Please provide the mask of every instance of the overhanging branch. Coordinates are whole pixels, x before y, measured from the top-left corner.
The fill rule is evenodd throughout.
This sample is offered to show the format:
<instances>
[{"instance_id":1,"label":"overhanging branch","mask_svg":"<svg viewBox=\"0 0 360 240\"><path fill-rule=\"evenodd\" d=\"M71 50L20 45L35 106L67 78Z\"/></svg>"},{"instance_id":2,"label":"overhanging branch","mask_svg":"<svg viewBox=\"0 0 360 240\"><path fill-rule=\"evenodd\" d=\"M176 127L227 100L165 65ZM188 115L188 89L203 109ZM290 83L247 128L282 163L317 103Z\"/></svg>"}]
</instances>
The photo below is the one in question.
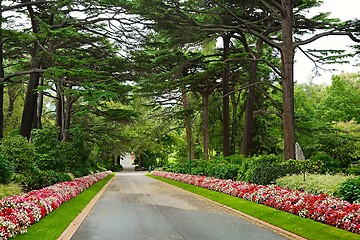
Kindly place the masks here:
<instances>
[{"instance_id":1,"label":"overhanging branch","mask_svg":"<svg viewBox=\"0 0 360 240\"><path fill-rule=\"evenodd\" d=\"M34 69L32 70L20 72L17 72L6 76L2 78L0 78L0 83L1 83L5 82L14 77L26 75L36 73L42 73L46 71L47 70L41 69Z\"/></svg>"}]
</instances>

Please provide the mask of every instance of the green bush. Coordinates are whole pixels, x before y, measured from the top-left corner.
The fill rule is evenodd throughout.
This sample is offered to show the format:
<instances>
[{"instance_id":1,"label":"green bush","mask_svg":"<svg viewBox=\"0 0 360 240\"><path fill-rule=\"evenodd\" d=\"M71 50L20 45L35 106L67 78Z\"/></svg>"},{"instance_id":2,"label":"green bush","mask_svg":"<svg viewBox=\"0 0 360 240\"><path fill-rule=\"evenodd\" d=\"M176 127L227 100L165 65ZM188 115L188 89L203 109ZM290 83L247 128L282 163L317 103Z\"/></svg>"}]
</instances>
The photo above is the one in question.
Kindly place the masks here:
<instances>
[{"instance_id":1,"label":"green bush","mask_svg":"<svg viewBox=\"0 0 360 240\"><path fill-rule=\"evenodd\" d=\"M53 185L59 182L63 182L72 180L72 178L69 174L61 173L51 170L41 170L36 166L32 166L31 170L27 173L25 173L20 176L18 181L22 184L25 189L28 190L40 189L48 186Z\"/></svg>"},{"instance_id":2,"label":"green bush","mask_svg":"<svg viewBox=\"0 0 360 240\"><path fill-rule=\"evenodd\" d=\"M273 182L281 173L279 169L278 165L281 161L281 157L271 154L269 155L264 155L254 156L250 158L244 159L238 171L237 180L246 182L250 182L258 184L269 184Z\"/></svg>"},{"instance_id":3,"label":"green bush","mask_svg":"<svg viewBox=\"0 0 360 240\"><path fill-rule=\"evenodd\" d=\"M338 190L338 195L341 199L346 200L352 203L355 202L360 202L360 177L356 177L358 178L351 178L347 180L342 184L341 185Z\"/></svg>"},{"instance_id":4,"label":"green bush","mask_svg":"<svg viewBox=\"0 0 360 240\"><path fill-rule=\"evenodd\" d=\"M296 190L300 190L315 194L319 194L324 193L333 196L337 196L337 191L341 184L351 177L341 174L332 175L328 174L305 174L305 182L303 174L298 174L296 175L291 175L285 176L276 180L276 185L284 187L289 189Z\"/></svg>"},{"instance_id":5,"label":"green bush","mask_svg":"<svg viewBox=\"0 0 360 240\"><path fill-rule=\"evenodd\" d=\"M192 162L191 174L196 175L206 175L206 169L209 163L208 161L195 161L197 160L193 161Z\"/></svg>"},{"instance_id":6,"label":"green bush","mask_svg":"<svg viewBox=\"0 0 360 240\"><path fill-rule=\"evenodd\" d=\"M20 173L26 172L30 169L36 158L35 148L27 141L27 139L19 135L6 136L8 137L3 138L2 143L0 147L0 150L6 160L10 161L15 166L15 172Z\"/></svg>"},{"instance_id":7,"label":"green bush","mask_svg":"<svg viewBox=\"0 0 360 240\"><path fill-rule=\"evenodd\" d=\"M280 176L282 176L283 170L279 164L278 163L266 164L262 163L255 168L253 173L252 182L261 185L265 185L274 184L276 179Z\"/></svg>"},{"instance_id":8,"label":"green bush","mask_svg":"<svg viewBox=\"0 0 360 240\"><path fill-rule=\"evenodd\" d=\"M7 160L1 155L0 156L0 183L2 184L6 184L10 182L11 182L12 178L13 177L15 168L14 167L12 163Z\"/></svg>"},{"instance_id":9,"label":"green bush","mask_svg":"<svg viewBox=\"0 0 360 240\"><path fill-rule=\"evenodd\" d=\"M58 128L54 126L46 126L42 129L34 130L33 141L34 147L38 156L37 166L42 170L51 170L59 172L72 172L76 175L79 175L82 171L86 176L92 168L91 167L88 162L90 151L86 146L85 141L81 137L77 135L72 137L72 142L62 142L58 141L57 136L58 132ZM82 168L90 169L86 171ZM80 171L77 169L81 169Z\"/></svg>"},{"instance_id":10,"label":"green bush","mask_svg":"<svg viewBox=\"0 0 360 240\"><path fill-rule=\"evenodd\" d=\"M359 176L360 174L360 164L357 165L353 166L352 166L347 169L346 168L346 173L350 175L355 175Z\"/></svg>"},{"instance_id":11,"label":"green bush","mask_svg":"<svg viewBox=\"0 0 360 240\"><path fill-rule=\"evenodd\" d=\"M211 177L213 177L221 179L230 179L234 180L237 178L237 174L240 168L240 165L238 164L232 164L225 162L220 162L214 161L210 163L209 163L205 170L205 175Z\"/></svg>"},{"instance_id":12,"label":"green bush","mask_svg":"<svg viewBox=\"0 0 360 240\"><path fill-rule=\"evenodd\" d=\"M314 156L313 156L311 160L314 161L320 161L323 163L321 168L319 171L319 173L325 174L326 173L339 173L341 170L341 165L340 161L332 158L332 157L325 153L318 153Z\"/></svg>"},{"instance_id":13,"label":"green bush","mask_svg":"<svg viewBox=\"0 0 360 240\"><path fill-rule=\"evenodd\" d=\"M217 156L211 159L210 161L223 162L225 161L232 164L241 164L246 157L243 155L236 154L226 157L221 156Z\"/></svg>"},{"instance_id":14,"label":"green bush","mask_svg":"<svg viewBox=\"0 0 360 240\"><path fill-rule=\"evenodd\" d=\"M312 160L314 161L306 160L285 160L280 163L280 167L282 170L282 176L294 174L298 174L306 172L306 173L310 173L314 174L317 173L321 173L321 169L323 168L323 164L321 161L317 160L318 161Z\"/></svg>"}]
</instances>

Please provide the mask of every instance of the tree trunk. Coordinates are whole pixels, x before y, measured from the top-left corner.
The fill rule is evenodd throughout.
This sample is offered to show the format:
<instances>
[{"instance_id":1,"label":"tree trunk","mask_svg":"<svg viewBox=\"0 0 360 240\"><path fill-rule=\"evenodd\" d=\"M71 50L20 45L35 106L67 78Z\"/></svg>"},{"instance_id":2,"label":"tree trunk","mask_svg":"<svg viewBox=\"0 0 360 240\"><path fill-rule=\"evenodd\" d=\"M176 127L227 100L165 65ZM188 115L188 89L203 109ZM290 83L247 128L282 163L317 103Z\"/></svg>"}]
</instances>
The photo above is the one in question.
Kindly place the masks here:
<instances>
[{"instance_id":1,"label":"tree trunk","mask_svg":"<svg viewBox=\"0 0 360 240\"><path fill-rule=\"evenodd\" d=\"M42 120L41 122L43 107L43 91L40 91L38 94L38 98L36 114L36 120L34 128L41 129L42 127ZM42 86L43 84L43 80L40 76L40 80L39 85Z\"/></svg>"},{"instance_id":2,"label":"tree trunk","mask_svg":"<svg viewBox=\"0 0 360 240\"><path fill-rule=\"evenodd\" d=\"M240 97L241 96L236 96L235 93L231 93L230 96L231 103L232 109L231 133L230 144L230 153L231 155L236 153L236 141L238 133L238 117L239 119L238 112L239 102L236 97Z\"/></svg>"},{"instance_id":3,"label":"tree trunk","mask_svg":"<svg viewBox=\"0 0 360 240\"><path fill-rule=\"evenodd\" d=\"M4 127L4 115L3 111L4 105L4 86L1 82L0 84L0 139L4 138L3 137ZM0 60L0 77L4 77L3 59L3 55L2 48L1 46L0 55L1 53Z\"/></svg>"},{"instance_id":4,"label":"tree trunk","mask_svg":"<svg viewBox=\"0 0 360 240\"><path fill-rule=\"evenodd\" d=\"M29 80L26 94L24 102L22 117L20 128L20 134L25 137L29 140L33 124L34 117L36 112L37 98L37 94L36 90L39 84L40 74L38 73L32 73ZM38 57L40 46L38 41L34 41L33 46L30 53L31 59L31 69L39 69L41 65L41 60L39 56ZM39 27L38 22L39 20L35 13L32 5L26 5L31 21L31 25L33 33L36 34L39 32ZM25 3L29 1L21 1Z\"/></svg>"},{"instance_id":5,"label":"tree trunk","mask_svg":"<svg viewBox=\"0 0 360 240\"><path fill-rule=\"evenodd\" d=\"M70 129L72 106L72 100L70 96L67 96L66 101L65 107L64 120L64 126L62 130L63 136L62 142L63 141L70 141L69 129Z\"/></svg>"},{"instance_id":6,"label":"tree trunk","mask_svg":"<svg viewBox=\"0 0 360 240\"><path fill-rule=\"evenodd\" d=\"M223 44L224 48L223 52L223 56L225 64L222 82L223 88L223 156L230 156L230 114L229 97L230 85L229 87L230 77L230 66L227 60L230 54L230 36L228 35L224 35L223 38Z\"/></svg>"},{"instance_id":7,"label":"tree trunk","mask_svg":"<svg viewBox=\"0 0 360 240\"><path fill-rule=\"evenodd\" d=\"M194 146L194 144L192 140L191 127L191 117L189 114L189 104L186 91L183 90L182 92L183 108L185 112L184 116L185 124L186 137L188 154L188 159L195 159Z\"/></svg>"},{"instance_id":8,"label":"tree trunk","mask_svg":"<svg viewBox=\"0 0 360 240\"><path fill-rule=\"evenodd\" d=\"M33 122L36 110L37 102L37 95L36 90L39 84L40 74L38 73L31 73L30 76L25 99L24 104L20 129L20 134L28 139L30 139L31 129L32 131ZM40 66L40 59L34 55L36 55L35 53L32 57L31 64L32 69L38 69ZM34 52L36 52L37 54L36 46Z\"/></svg>"},{"instance_id":9,"label":"tree trunk","mask_svg":"<svg viewBox=\"0 0 360 240\"><path fill-rule=\"evenodd\" d=\"M293 0L282 0L282 4L285 11L285 15L282 24L283 45L281 50L282 64L282 70L283 80L282 84L283 98L283 119L284 141L284 156L286 160L291 159L295 159L295 135L294 112L294 90L293 73L293 69L294 49L292 36L293 26L292 28L293 19L293 15L292 11L293 7Z\"/></svg>"},{"instance_id":10,"label":"tree trunk","mask_svg":"<svg viewBox=\"0 0 360 240\"><path fill-rule=\"evenodd\" d=\"M205 90L201 92L202 98L202 120L203 140L203 145L204 155L204 159L207 160L209 159L209 129L208 125L209 115L209 92L206 90Z\"/></svg>"},{"instance_id":11,"label":"tree trunk","mask_svg":"<svg viewBox=\"0 0 360 240\"><path fill-rule=\"evenodd\" d=\"M246 103L246 109L244 126L244 130L241 148L241 154L247 156L250 154L253 135L254 123L254 113L253 115L255 108L255 84L257 80L256 72L257 68L258 62L254 60L252 60L251 62L250 60L249 73L249 85Z\"/></svg>"},{"instance_id":12,"label":"tree trunk","mask_svg":"<svg viewBox=\"0 0 360 240\"><path fill-rule=\"evenodd\" d=\"M4 105L4 86L1 82L0 84L0 139L4 138L3 137L4 127L4 115L3 111ZM3 50L3 45L2 26L3 19L2 15L2 11L0 11L0 78L3 78L4 76L4 72L3 57L4 59ZM2 3L2 1L1 0L0 3L0 7Z\"/></svg>"},{"instance_id":13,"label":"tree trunk","mask_svg":"<svg viewBox=\"0 0 360 240\"><path fill-rule=\"evenodd\" d=\"M62 128L63 110L63 106L64 106L63 102L63 98L61 84L56 84L56 90L57 94L56 101L56 126L57 126L59 130L58 135L58 140L61 141L62 137L61 130L62 132Z\"/></svg>"}]
</instances>

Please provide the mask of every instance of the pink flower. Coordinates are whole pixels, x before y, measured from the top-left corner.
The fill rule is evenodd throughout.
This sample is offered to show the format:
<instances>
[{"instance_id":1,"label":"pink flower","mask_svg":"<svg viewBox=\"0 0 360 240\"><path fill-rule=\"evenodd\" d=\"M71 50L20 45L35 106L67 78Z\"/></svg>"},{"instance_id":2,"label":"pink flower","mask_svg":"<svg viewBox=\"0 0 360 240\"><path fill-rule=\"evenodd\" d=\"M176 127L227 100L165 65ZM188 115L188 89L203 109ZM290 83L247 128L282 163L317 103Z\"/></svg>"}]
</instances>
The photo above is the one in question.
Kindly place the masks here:
<instances>
[{"instance_id":1,"label":"pink flower","mask_svg":"<svg viewBox=\"0 0 360 240\"><path fill-rule=\"evenodd\" d=\"M77 178L69 182L63 182L39 190L35 190L18 196L11 196L0 200L0 240L5 240L15 236L15 235L26 232L29 226L37 222L65 202L73 198L86 189L98 181L104 178L110 174L109 172L101 172L103 173L98 173L88 176Z\"/></svg>"}]
</instances>

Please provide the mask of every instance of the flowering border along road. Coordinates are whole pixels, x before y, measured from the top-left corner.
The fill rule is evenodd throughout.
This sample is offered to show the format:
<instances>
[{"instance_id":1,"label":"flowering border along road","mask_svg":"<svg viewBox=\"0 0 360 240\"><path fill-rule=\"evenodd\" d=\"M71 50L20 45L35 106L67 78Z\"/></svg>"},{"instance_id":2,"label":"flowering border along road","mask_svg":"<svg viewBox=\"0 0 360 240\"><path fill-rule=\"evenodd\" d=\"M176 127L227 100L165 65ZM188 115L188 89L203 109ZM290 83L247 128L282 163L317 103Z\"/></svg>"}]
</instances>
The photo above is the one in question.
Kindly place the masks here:
<instances>
[{"instance_id":1,"label":"flowering border along road","mask_svg":"<svg viewBox=\"0 0 360 240\"><path fill-rule=\"evenodd\" d=\"M233 196L241 198L271 207L280 210L295 214L302 217L307 218L356 233L360 233L360 204L352 204L346 201L323 194L317 195L295 190L286 189L278 186L270 185L265 186L249 183L230 180L217 179L211 177L172 173L168 172L152 172L153 175L178 181L227 194Z\"/></svg>"},{"instance_id":2,"label":"flowering border along road","mask_svg":"<svg viewBox=\"0 0 360 240\"><path fill-rule=\"evenodd\" d=\"M8 197L0 200L0 240L5 240L15 236L15 235L26 232L29 226L37 222L65 202L70 200L97 182L108 176L111 172L103 172L75 179L71 181L59 183L39 190L35 190L21 195Z\"/></svg>"}]
</instances>

